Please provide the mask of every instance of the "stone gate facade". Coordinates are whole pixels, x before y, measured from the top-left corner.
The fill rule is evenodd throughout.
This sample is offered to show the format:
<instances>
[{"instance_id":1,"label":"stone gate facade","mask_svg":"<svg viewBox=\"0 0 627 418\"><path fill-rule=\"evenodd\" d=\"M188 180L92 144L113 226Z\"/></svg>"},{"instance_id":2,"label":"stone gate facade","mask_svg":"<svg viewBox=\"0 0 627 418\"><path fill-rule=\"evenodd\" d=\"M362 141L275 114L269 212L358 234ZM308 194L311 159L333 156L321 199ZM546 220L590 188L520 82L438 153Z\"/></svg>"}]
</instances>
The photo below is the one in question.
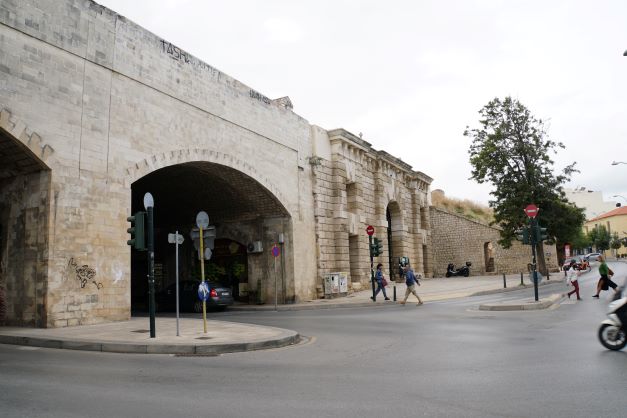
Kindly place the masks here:
<instances>
[{"instance_id":1,"label":"stone gate facade","mask_svg":"<svg viewBox=\"0 0 627 418\"><path fill-rule=\"evenodd\" d=\"M398 256L409 256L416 269L431 274L428 194L431 178L344 130L325 131L296 114L288 97L273 100L112 11L90 0L25 0L0 2L0 295L6 324L55 327L128 319L132 311L132 283L143 283L141 255L127 247L127 216L140 209L143 192L154 194L158 241L176 229L190 231L198 210L207 210L219 238L231 241L234 253L242 246L247 247L245 284L234 278L244 291L257 290L259 300L271 302L279 273L281 303L315 298L325 273L344 270L357 288L369 280L368 242L364 227L373 225L386 244L380 261L385 265ZM173 280L171 248L162 243L158 250L162 286ZM278 273L269 250L280 241L283 252ZM188 275L195 275L191 245Z\"/></svg>"}]
</instances>

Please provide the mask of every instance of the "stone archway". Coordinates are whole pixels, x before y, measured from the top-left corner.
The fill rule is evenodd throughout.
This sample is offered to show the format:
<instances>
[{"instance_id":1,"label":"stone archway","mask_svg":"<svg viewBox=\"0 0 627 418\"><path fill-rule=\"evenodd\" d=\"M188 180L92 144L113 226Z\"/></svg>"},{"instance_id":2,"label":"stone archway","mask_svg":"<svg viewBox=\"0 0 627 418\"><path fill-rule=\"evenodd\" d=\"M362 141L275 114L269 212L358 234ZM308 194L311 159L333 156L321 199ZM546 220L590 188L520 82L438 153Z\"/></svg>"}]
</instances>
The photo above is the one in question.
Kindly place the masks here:
<instances>
[{"instance_id":1,"label":"stone archway","mask_svg":"<svg viewBox=\"0 0 627 418\"><path fill-rule=\"evenodd\" d=\"M183 254L180 266L180 274L183 279L196 280L200 278L197 254L189 238L189 232L195 225L196 215L201 209L209 214L210 224L216 226L216 242L235 242L246 247L253 245L245 257L234 263L209 259L205 264L206 279L211 279L233 287L234 293L240 296L254 294L250 300L267 300L275 292L270 287L269 267L271 260L269 252L277 234L281 233L291 242L292 231L290 214L277 195L271 191L272 185L264 185L241 170L257 175L253 168L221 153L207 152L206 156L230 165L198 159L199 155L191 153L173 153L169 155L192 157L193 161L169 164L180 159L154 159L152 164L141 164L144 169L154 169L132 183L131 212L142 210L142 198L145 192L151 192L155 200L155 242L163 244L156 248L155 263L160 273L155 280L157 291L169 285L174 279L174 263L169 256L165 236L177 229L187 240L179 251ZM147 288L145 281L145 254L133 251L131 267L131 302L134 311L144 311ZM242 277L231 271L221 271L236 265L240 270L243 263L247 274ZM286 285L280 300L289 300L293 298L288 289L294 288ZM294 260L287 260L286 266L291 271ZM135 175L144 171L136 170Z\"/></svg>"},{"instance_id":2,"label":"stone archway","mask_svg":"<svg viewBox=\"0 0 627 418\"><path fill-rule=\"evenodd\" d=\"M47 322L48 259L49 255L48 228L51 180L50 169L45 161L53 152L52 148L46 145L42 146L40 137L35 133L30 133L24 123L12 117L8 110L1 110L0 115L0 323L11 325L45 327Z\"/></svg>"},{"instance_id":3,"label":"stone archway","mask_svg":"<svg viewBox=\"0 0 627 418\"><path fill-rule=\"evenodd\" d=\"M386 209L387 231L388 264L390 278L394 280L400 279L400 275L398 274L399 258L405 255L403 252L403 226L401 209L397 201L390 201Z\"/></svg>"}]
</instances>

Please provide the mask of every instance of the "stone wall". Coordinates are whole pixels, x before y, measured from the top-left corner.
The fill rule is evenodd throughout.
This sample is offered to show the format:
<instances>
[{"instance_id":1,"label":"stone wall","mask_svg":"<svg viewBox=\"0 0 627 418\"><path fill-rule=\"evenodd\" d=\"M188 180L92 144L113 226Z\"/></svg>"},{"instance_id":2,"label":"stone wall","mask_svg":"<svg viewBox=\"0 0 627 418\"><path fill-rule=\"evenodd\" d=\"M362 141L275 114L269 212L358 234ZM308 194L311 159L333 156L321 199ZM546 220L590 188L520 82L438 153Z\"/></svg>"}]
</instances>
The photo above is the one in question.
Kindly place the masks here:
<instances>
[{"instance_id":1,"label":"stone wall","mask_svg":"<svg viewBox=\"0 0 627 418\"><path fill-rule=\"evenodd\" d=\"M316 228L316 247L318 251L318 279L321 287L323 277L329 272L347 272L350 278L349 283L356 290L370 285L369 241L365 229L370 224L375 228L375 236L383 241L383 254L374 259L374 264L382 263L386 272L390 270L389 257L393 260L392 273L396 273L397 257L408 256L417 272L432 273L424 266L429 266L430 238L427 212L420 210L428 208L428 192L431 179L422 173L412 170L410 166L384 152L372 149L370 144L342 129L328 132L328 137L320 131L315 136L318 145L329 141L330 147L319 146L317 157L309 161L314 169L314 183L313 188ZM388 209L390 213L390 221L385 217ZM391 233L388 241L388 228Z\"/></svg>"},{"instance_id":2,"label":"stone wall","mask_svg":"<svg viewBox=\"0 0 627 418\"><path fill-rule=\"evenodd\" d=\"M445 275L448 263L453 263L457 268L463 265L468 261L472 262L471 275L496 274L527 273L527 264L531 262L531 247L514 240L510 249L506 249L497 244L500 237L498 228L451 213L435 207L430 207L431 229L433 246L434 272L436 276L441 277ZM558 268L557 257L554 245L544 244L545 257L548 268L552 271ZM493 258L493 268L491 265L490 258ZM487 247L492 247L491 255Z\"/></svg>"}]
</instances>

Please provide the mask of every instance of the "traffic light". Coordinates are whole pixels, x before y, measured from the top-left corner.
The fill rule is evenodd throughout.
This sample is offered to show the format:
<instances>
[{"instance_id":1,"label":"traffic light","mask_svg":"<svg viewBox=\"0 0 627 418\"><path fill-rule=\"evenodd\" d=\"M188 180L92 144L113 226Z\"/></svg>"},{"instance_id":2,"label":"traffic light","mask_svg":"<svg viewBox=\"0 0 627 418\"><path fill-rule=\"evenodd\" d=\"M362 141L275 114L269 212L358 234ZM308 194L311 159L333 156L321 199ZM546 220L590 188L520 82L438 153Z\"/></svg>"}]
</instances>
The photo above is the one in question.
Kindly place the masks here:
<instances>
[{"instance_id":1,"label":"traffic light","mask_svg":"<svg viewBox=\"0 0 627 418\"><path fill-rule=\"evenodd\" d=\"M373 240L374 241L372 245L371 250L373 256L378 256L382 254L383 252L383 244L381 240L375 237Z\"/></svg>"},{"instance_id":2,"label":"traffic light","mask_svg":"<svg viewBox=\"0 0 627 418\"><path fill-rule=\"evenodd\" d=\"M515 231L517 239L526 245L530 244L529 228L524 227Z\"/></svg>"},{"instance_id":3,"label":"traffic light","mask_svg":"<svg viewBox=\"0 0 627 418\"><path fill-rule=\"evenodd\" d=\"M132 216L127 217L127 221L129 221L132 226L126 230L130 234L130 238L127 242L128 245L137 250L142 251L146 250L145 222L146 218L146 212L139 211Z\"/></svg>"},{"instance_id":4,"label":"traffic light","mask_svg":"<svg viewBox=\"0 0 627 418\"><path fill-rule=\"evenodd\" d=\"M538 224L535 229L535 234L536 242L540 242L546 240L548 237L547 232L547 228L542 227Z\"/></svg>"}]
</instances>

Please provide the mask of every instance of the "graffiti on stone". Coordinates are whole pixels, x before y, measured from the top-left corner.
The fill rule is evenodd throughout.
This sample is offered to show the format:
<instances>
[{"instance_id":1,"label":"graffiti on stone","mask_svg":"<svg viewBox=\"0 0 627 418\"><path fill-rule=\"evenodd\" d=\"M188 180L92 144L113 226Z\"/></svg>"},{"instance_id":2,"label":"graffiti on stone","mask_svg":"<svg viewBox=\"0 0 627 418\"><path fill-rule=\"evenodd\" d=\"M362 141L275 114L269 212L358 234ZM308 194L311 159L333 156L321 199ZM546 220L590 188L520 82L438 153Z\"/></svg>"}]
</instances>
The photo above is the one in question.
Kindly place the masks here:
<instances>
[{"instance_id":1,"label":"graffiti on stone","mask_svg":"<svg viewBox=\"0 0 627 418\"><path fill-rule=\"evenodd\" d=\"M88 265L81 265L80 267L74 258L70 258L68 262L67 268L67 272L75 274L75 276L80 285L81 288L85 288L88 283L92 284L99 290L103 287L103 283L95 281L96 271Z\"/></svg>"},{"instance_id":2,"label":"graffiti on stone","mask_svg":"<svg viewBox=\"0 0 627 418\"><path fill-rule=\"evenodd\" d=\"M161 40L161 49L162 53L168 54L169 57L179 62L191 65L207 72L212 76L220 80L223 74L218 70L210 65L196 59L192 56L178 47L164 40Z\"/></svg>"},{"instance_id":3,"label":"graffiti on stone","mask_svg":"<svg viewBox=\"0 0 627 418\"><path fill-rule=\"evenodd\" d=\"M252 89L250 89L249 93L251 98L257 99L258 100L266 104L270 104L271 102L271 100L267 97L260 93Z\"/></svg>"}]
</instances>

